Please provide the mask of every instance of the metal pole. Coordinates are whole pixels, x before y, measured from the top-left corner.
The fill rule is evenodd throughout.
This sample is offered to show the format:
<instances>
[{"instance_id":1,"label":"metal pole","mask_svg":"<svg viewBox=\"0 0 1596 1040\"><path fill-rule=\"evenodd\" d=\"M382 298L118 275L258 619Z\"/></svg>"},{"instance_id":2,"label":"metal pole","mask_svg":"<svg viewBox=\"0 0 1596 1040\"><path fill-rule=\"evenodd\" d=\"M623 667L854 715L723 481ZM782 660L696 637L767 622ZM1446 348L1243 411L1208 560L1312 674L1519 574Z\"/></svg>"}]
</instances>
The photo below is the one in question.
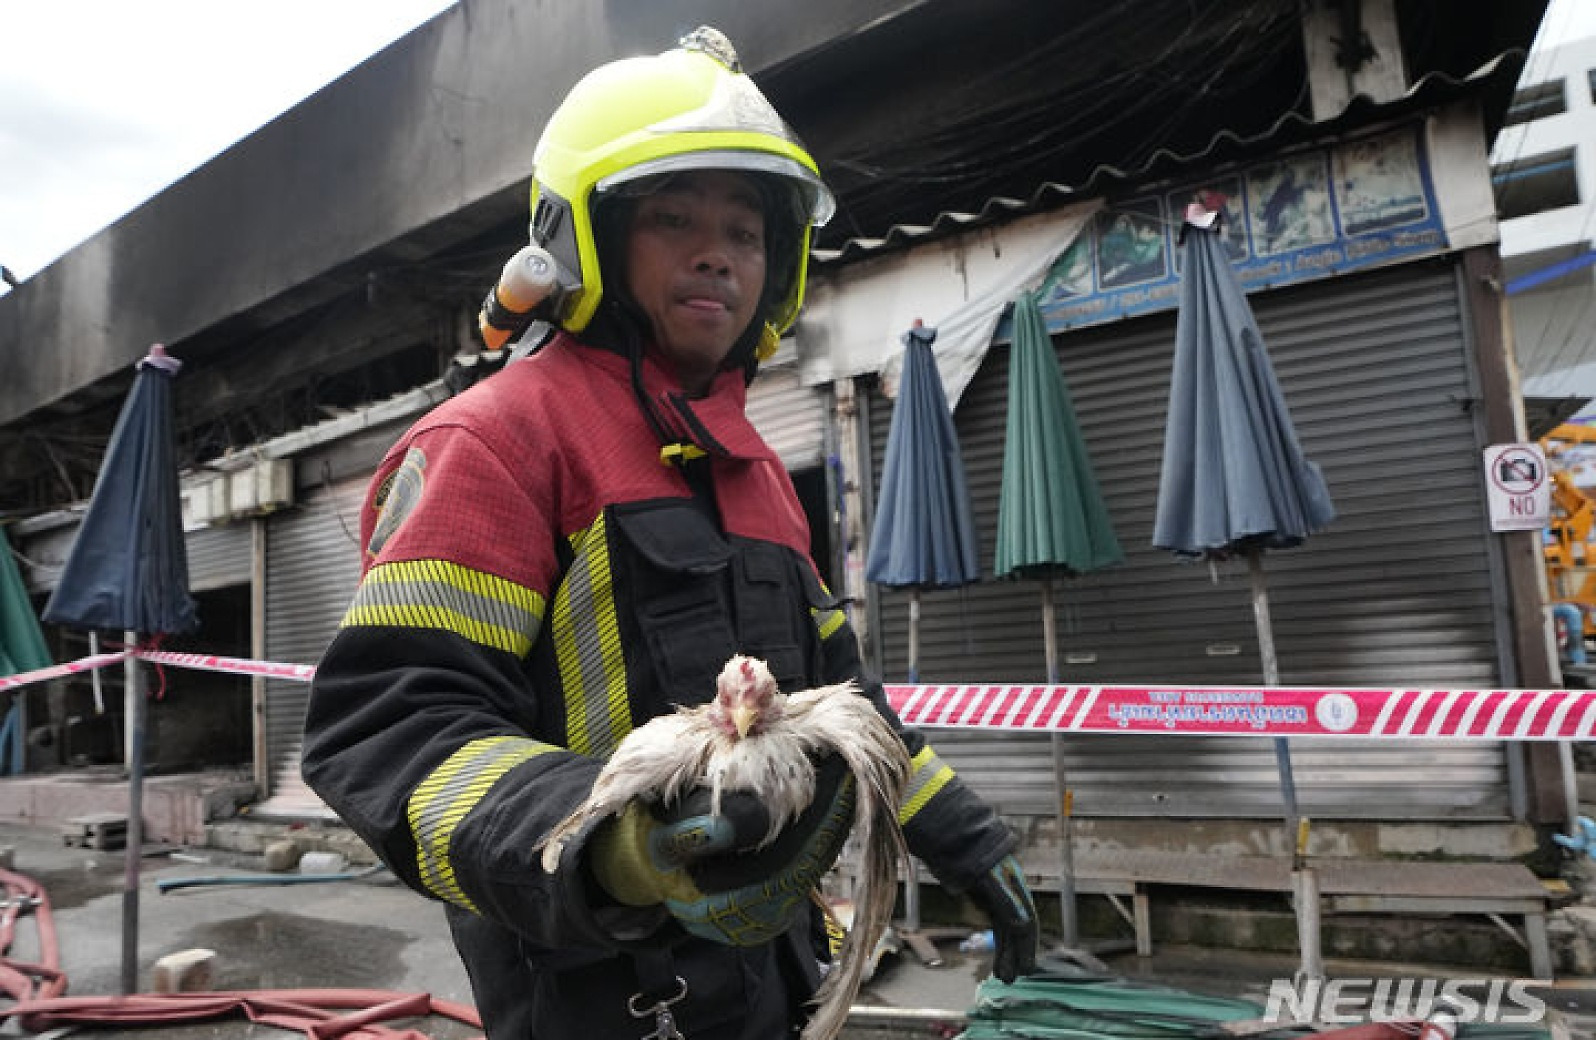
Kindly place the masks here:
<instances>
[{"instance_id":1,"label":"metal pole","mask_svg":"<svg viewBox=\"0 0 1596 1040\"><path fill-rule=\"evenodd\" d=\"M1058 683L1056 615L1052 577L1045 577L1041 579L1042 607L1042 617L1045 664L1047 681L1050 685Z\"/></svg>"},{"instance_id":2,"label":"metal pole","mask_svg":"<svg viewBox=\"0 0 1596 1040\"><path fill-rule=\"evenodd\" d=\"M1051 735L1051 744L1055 777L1055 798L1059 835L1059 858L1062 941L1066 947L1075 947L1079 941L1077 902L1073 863L1072 794L1067 787L1062 738L1056 733Z\"/></svg>"},{"instance_id":3,"label":"metal pole","mask_svg":"<svg viewBox=\"0 0 1596 1040\"><path fill-rule=\"evenodd\" d=\"M920 588L915 586L910 588L910 596L908 616L908 669L907 680L910 685L919 683L920 633L921 606L920 601Z\"/></svg>"},{"instance_id":4,"label":"metal pole","mask_svg":"<svg viewBox=\"0 0 1596 1040\"><path fill-rule=\"evenodd\" d=\"M130 656L125 663L128 747L129 803L127 824L122 926L121 975L121 995L137 993L138 969L139 886L143 837L142 818L142 792L145 722L143 679L138 659ZM137 646L137 632L125 631L124 638L128 646Z\"/></svg>"},{"instance_id":5,"label":"metal pole","mask_svg":"<svg viewBox=\"0 0 1596 1040\"><path fill-rule=\"evenodd\" d=\"M1319 899L1316 874L1306 863L1307 832L1300 819L1288 739L1278 736L1273 742L1285 809L1286 839L1292 863L1292 876L1295 910L1298 928L1300 961L1298 976L1307 979L1323 977ZM1273 639L1267 589L1262 561L1262 549L1247 549L1251 595L1265 686L1276 687L1280 681L1278 663Z\"/></svg>"},{"instance_id":6,"label":"metal pole","mask_svg":"<svg viewBox=\"0 0 1596 1040\"><path fill-rule=\"evenodd\" d=\"M1246 553L1248 564L1252 604L1254 615L1264 682L1266 686L1278 686L1280 681L1278 663L1273 638L1267 588L1262 563L1262 550L1249 548ZM1297 832L1298 808L1288 742L1286 738L1274 738L1274 748L1285 807L1286 840L1295 857L1295 840Z\"/></svg>"},{"instance_id":7,"label":"metal pole","mask_svg":"<svg viewBox=\"0 0 1596 1040\"><path fill-rule=\"evenodd\" d=\"M1055 732L1050 738L1055 780L1055 807L1058 833L1062 940L1067 947L1077 946L1079 940L1077 902L1073 866L1072 798L1068 789L1062 737ZM1056 615L1052 577L1041 578L1043 636L1047 683L1053 685L1058 683Z\"/></svg>"},{"instance_id":8,"label":"metal pole","mask_svg":"<svg viewBox=\"0 0 1596 1040\"><path fill-rule=\"evenodd\" d=\"M255 518L251 528L250 633L251 652L256 660L267 660L266 629L266 562L267 528L265 518ZM266 681L263 676L252 676L251 683L252 752L253 773L258 792L263 799L271 794L270 754L267 736Z\"/></svg>"}]
</instances>

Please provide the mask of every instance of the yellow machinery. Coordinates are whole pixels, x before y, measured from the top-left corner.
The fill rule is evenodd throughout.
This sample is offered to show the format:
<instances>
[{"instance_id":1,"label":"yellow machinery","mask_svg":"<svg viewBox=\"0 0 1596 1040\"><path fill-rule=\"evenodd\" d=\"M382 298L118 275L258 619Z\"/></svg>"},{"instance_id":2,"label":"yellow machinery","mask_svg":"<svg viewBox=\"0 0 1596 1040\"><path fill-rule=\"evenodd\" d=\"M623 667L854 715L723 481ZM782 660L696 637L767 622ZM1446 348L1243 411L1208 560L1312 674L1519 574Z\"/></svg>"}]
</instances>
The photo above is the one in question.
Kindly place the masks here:
<instances>
[{"instance_id":1,"label":"yellow machinery","mask_svg":"<svg viewBox=\"0 0 1596 1040\"><path fill-rule=\"evenodd\" d=\"M1584 638L1596 639L1596 542L1591 541L1596 528L1596 500L1576 484L1564 455L1572 445L1596 445L1596 426L1563 423L1542 437L1540 443L1546 455L1551 478L1551 516L1543 547L1552 603L1568 603L1578 608L1583 620ZM1559 645L1563 644L1564 634L1559 632Z\"/></svg>"}]
</instances>

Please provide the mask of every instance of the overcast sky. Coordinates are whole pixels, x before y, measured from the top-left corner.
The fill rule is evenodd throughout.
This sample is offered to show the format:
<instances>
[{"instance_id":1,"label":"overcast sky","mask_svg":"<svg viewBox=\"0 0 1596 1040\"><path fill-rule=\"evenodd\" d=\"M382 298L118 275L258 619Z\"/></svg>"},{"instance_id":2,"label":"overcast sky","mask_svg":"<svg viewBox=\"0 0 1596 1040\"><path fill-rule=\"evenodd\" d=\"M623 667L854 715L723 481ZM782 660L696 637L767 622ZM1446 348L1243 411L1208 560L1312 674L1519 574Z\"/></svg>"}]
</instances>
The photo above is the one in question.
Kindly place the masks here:
<instances>
[{"instance_id":1,"label":"overcast sky","mask_svg":"<svg viewBox=\"0 0 1596 1040\"><path fill-rule=\"evenodd\" d=\"M218 153L449 6L454 0L0 0L0 262L23 280Z\"/></svg>"},{"instance_id":2,"label":"overcast sky","mask_svg":"<svg viewBox=\"0 0 1596 1040\"><path fill-rule=\"evenodd\" d=\"M451 4L452 0L0 0L0 263L24 280L155 193ZM1552 0L1536 46L1596 35L1596 0Z\"/></svg>"}]
</instances>

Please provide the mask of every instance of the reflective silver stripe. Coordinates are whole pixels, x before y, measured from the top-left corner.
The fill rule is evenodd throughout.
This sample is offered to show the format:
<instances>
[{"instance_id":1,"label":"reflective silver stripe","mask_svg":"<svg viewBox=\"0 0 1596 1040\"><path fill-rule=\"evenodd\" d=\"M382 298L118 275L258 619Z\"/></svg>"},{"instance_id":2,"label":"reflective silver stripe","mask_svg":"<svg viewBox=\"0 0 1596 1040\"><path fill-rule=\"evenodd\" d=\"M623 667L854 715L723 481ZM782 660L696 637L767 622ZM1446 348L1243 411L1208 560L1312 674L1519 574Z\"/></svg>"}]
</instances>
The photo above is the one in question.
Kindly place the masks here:
<instances>
[{"instance_id":1,"label":"reflective silver stripe","mask_svg":"<svg viewBox=\"0 0 1596 1040\"><path fill-rule=\"evenodd\" d=\"M954 776L953 770L938 757L928 744L912 758L913 771L898 814L899 824L906 824Z\"/></svg>"},{"instance_id":2,"label":"reflective silver stripe","mask_svg":"<svg viewBox=\"0 0 1596 1040\"><path fill-rule=\"evenodd\" d=\"M382 564L372 569L363 580L341 624L345 626L370 625L428 628L454 632L475 642L524 656L529 650L542 623L543 599L537 592L497 577L441 560L420 560Z\"/></svg>"},{"instance_id":3,"label":"reflective silver stripe","mask_svg":"<svg viewBox=\"0 0 1596 1040\"><path fill-rule=\"evenodd\" d=\"M449 757L416 788L407 804L407 815L416 847L419 876L431 893L474 912L476 908L458 884L449 855L453 833L496 781L515 766L547 751L557 750L554 746L526 738L499 736L469 742Z\"/></svg>"},{"instance_id":4,"label":"reflective silver stripe","mask_svg":"<svg viewBox=\"0 0 1596 1040\"><path fill-rule=\"evenodd\" d=\"M587 755L607 758L632 727L623 649L621 645L604 518L601 514L590 527L572 539L575 557L556 595L550 622L555 651L566 702L567 743L571 750Z\"/></svg>"}]
</instances>

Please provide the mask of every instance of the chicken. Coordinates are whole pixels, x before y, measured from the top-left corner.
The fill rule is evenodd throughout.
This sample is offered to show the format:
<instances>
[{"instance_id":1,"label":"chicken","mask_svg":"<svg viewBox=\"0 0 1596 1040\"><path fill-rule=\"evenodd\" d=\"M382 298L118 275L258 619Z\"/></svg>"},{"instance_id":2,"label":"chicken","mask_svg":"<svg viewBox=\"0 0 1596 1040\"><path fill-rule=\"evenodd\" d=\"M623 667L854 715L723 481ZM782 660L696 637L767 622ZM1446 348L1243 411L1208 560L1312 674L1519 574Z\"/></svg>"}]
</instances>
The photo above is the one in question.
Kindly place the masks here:
<instances>
[{"instance_id":1,"label":"chicken","mask_svg":"<svg viewBox=\"0 0 1596 1040\"><path fill-rule=\"evenodd\" d=\"M594 818L615 815L634 800L671 805L700 786L710 789L712 812L719 813L722 796L731 791L756 794L770 813L769 829L758 844L767 845L814 800L816 780L812 755L836 754L845 762L857 786L851 838L862 851L861 874L854 895L857 910L838 957L814 999L818 1010L803 1033L803 1040L831 1040L841 1029L877 941L888 925L893 907L899 867L909 855L896 817L912 767L901 739L852 681L783 695L763 660L738 655L729 660L718 678L716 695L709 703L658 717L632 731L619 745L595 781L589 798L544 838L541 864L551 873L557 868L564 845Z\"/></svg>"}]
</instances>

